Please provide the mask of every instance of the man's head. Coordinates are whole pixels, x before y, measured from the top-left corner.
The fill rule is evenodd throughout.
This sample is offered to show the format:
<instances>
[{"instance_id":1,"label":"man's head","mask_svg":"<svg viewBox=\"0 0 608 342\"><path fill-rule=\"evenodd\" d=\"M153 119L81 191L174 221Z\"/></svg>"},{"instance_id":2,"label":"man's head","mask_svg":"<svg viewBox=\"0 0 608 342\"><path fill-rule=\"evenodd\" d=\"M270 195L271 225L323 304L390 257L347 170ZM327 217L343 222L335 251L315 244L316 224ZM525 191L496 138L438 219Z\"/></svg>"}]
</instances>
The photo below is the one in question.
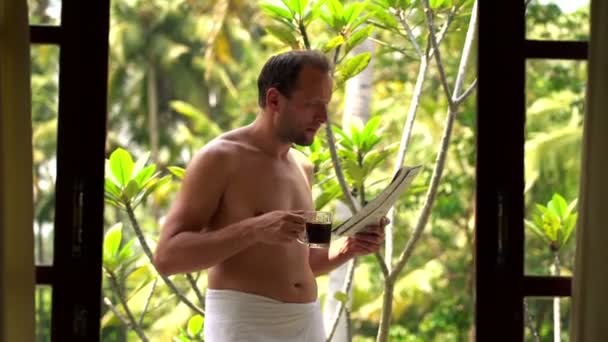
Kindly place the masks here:
<instances>
[{"instance_id":1,"label":"man's head","mask_svg":"<svg viewBox=\"0 0 608 342\"><path fill-rule=\"evenodd\" d=\"M319 52L313 51L289 51L270 58L263 67L258 79L258 101L265 114L271 116L278 137L286 142L302 145L310 145L320 125L327 121L327 106L331 98L332 88L332 82L330 74L331 65L326 56Z\"/></svg>"}]
</instances>

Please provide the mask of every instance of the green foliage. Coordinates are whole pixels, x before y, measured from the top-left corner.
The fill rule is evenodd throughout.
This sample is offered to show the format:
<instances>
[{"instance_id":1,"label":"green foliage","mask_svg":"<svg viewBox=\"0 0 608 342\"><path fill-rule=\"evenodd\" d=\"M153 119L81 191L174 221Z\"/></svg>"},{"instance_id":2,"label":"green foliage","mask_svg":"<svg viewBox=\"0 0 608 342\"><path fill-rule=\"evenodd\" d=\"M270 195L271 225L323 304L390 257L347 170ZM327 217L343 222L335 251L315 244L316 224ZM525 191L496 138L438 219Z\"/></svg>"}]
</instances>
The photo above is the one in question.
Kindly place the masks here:
<instances>
[{"instance_id":1,"label":"green foliage","mask_svg":"<svg viewBox=\"0 0 608 342\"><path fill-rule=\"evenodd\" d=\"M537 236L544 241L553 252L557 252L566 245L573 232L577 222L578 215L576 211L577 199L575 199L569 203L559 194L555 193L546 206L540 204L536 204L536 210L532 215L532 219L525 221L527 227Z\"/></svg>"},{"instance_id":2,"label":"green foliage","mask_svg":"<svg viewBox=\"0 0 608 342\"><path fill-rule=\"evenodd\" d=\"M106 270L113 272L120 268L124 268L129 266L134 260L135 262L133 245L136 239L131 239L121 247L123 238L122 231L123 225L119 222L112 226L105 234L103 245L103 265Z\"/></svg>"},{"instance_id":3,"label":"green foliage","mask_svg":"<svg viewBox=\"0 0 608 342\"><path fill-rule=\"evenodd\" d=\"M156 168L155 164L145 165L149 157L149 153L145 154L134 163L130 153L121 148L117 148L106 162L105 187L105 199L107 203L123 209L129 207L133 209L137 207L145 198L158 188L166 184L171 180L171 176L159 177L159 173L155 173Z\"/></svg>"},{"instance_id":4,"label":"green foliage","mask_svg":"<svg viewBox=\"0 0 608 342\"><path fill-rule=\"evenodd\" d=\"M179 342L185 342L204 341L203 335L204 317L200 315L193 315L188 321L186 325L186 329L180 327L180 331L179 335L174 337L174 341Z\"/></svg>"}]
</instances>

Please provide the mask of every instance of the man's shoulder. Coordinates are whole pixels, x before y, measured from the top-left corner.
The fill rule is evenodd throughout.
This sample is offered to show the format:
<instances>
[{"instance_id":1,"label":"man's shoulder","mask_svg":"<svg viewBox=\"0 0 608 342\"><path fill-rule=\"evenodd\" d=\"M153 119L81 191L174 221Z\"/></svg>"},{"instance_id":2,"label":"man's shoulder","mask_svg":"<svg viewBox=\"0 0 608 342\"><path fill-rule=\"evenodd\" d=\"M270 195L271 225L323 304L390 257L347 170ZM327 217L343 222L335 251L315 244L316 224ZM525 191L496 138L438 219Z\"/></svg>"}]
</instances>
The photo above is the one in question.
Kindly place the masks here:
<instances>
[{"instance_id":1,"label":"man's shoulder","mask_svg":"<svg viewBox=\"0 0 608 342\"><path fill-rule=\"evenodd\" d=\"M236 161L239 153L238 146L234 142L222 135L210 141L197 151L191 160L191 164L194 166L201 164L211 164L215 168L219 167L224 168L228 167Z\"/></svg>"},{"instance_id":2,"label":"man's shoulder","mask_svg":"<svg viewBox=\"0 0 608 342\"><path fill-rule=\"evenodd\" d=\"M313 164L305 153L295 148L291 148L290 151L291 154L299 165L306 170L313 170L314 166Z\"/></svg>"}]
</instances>

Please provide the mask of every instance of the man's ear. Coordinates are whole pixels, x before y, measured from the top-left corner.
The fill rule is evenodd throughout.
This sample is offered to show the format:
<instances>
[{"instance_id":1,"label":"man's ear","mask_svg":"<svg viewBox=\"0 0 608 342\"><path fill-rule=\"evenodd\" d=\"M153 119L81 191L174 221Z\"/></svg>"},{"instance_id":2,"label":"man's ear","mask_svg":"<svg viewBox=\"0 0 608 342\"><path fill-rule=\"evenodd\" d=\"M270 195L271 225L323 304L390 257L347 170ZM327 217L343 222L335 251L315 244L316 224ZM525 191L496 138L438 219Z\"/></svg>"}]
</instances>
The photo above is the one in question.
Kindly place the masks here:
<instances>
[{"instance_id":1,"label":"man's ear","mask_svg":"<svg viewBox=\"0 0 608 342\"><path fill-rule=\"evenodd\" d=\"M281 94L280 93L276 88L269 88L266 93L266 106L269 110L274 111L278 110L280 101Z\"/></svg>"}]
</instances>

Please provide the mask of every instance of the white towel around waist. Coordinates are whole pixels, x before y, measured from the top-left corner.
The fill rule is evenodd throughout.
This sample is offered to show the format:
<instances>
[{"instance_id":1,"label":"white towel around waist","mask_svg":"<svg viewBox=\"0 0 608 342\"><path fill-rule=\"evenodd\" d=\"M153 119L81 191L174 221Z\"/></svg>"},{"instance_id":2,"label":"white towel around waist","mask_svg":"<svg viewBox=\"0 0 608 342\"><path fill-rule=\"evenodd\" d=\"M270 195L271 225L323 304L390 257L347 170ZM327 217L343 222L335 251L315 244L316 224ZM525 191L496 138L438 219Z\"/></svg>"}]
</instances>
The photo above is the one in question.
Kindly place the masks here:
<instances>
[{"instance_id":1,"label":"white towel around waist","mask_svg":"<svg viewBox=\"0 0 608 342\"><path fill-rule=\"evenodd\" d=\"M205 342L235 342L239 341L256 342L321 342L325 340L325 334L319 301L308 303L286 303L263 296L231 290L208 289L206 295L206 313L204 326Z\"/></svg>"}]
</instances>

